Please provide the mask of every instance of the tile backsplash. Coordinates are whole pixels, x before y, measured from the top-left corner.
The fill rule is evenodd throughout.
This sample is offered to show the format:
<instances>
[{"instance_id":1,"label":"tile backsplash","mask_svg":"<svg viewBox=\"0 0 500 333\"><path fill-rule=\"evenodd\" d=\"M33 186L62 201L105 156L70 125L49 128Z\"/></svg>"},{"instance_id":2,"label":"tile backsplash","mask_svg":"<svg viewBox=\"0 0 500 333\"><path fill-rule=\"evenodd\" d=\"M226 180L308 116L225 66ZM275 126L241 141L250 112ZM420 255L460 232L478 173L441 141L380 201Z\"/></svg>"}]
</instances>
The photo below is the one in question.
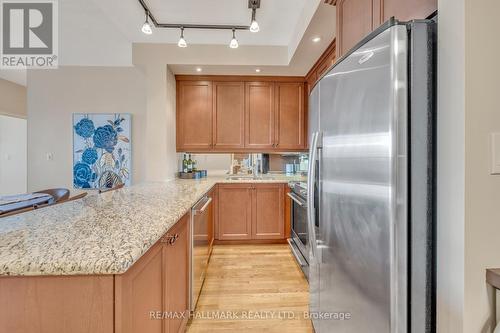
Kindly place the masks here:
<instances>
[{"instance_id":1,"label":"tile backsplash","mask_svg":"<svg viewBox=\"0 0 500 333\"><path fill-rule=\"evenodd\" d=\"M217 172L227 173L231 168L233 159L238 160L241 165L245 159L248 159L249 154L191 154L192 159L196 160L198 169L205 169L211 171L212 173ZM287 164L294 166L294 170L298 172L307 170L307 153L274 153L272 154L267 154L269 157L269 172L285 173ZM179 170L181 170L184 153L178 153L178 162Z\"/></svg>"}]
</instances>

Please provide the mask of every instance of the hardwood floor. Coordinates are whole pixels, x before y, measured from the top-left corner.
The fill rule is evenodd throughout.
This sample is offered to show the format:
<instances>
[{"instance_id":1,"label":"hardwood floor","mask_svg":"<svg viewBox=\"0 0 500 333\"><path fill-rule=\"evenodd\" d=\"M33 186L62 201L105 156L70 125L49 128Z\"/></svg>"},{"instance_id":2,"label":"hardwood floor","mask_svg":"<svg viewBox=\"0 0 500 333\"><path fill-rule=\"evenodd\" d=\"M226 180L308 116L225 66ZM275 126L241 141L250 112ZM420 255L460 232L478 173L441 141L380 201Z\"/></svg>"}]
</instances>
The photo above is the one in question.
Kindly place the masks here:
<instances>
[{"instance_id":1,"label":"hardwood floor","mask_svg":"<svg viewBox=\"0 0 500 333\"><path fill-rule=\"evenodd\" d=\"M214 247L204 284L193 319L189 323L187 333L207 332L275 332L306 333L313 332L311 322L303 317L304 311L308 310L309 295L307 282L293 258L288 246L284 244L275 245L218 245Z\"/></svg>"}]
</instances>

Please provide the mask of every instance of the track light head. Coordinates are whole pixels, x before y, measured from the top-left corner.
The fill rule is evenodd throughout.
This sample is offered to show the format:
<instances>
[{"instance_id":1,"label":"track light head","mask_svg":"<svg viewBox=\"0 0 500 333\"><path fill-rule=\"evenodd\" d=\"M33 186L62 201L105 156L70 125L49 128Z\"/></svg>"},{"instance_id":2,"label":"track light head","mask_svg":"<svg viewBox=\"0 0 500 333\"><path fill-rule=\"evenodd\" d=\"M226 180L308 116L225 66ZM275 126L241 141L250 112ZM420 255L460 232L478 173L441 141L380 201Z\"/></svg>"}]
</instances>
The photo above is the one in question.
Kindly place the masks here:
<instances>
[{"instance_id":1,"label":"track light head","mask_svg":"<svg viewBox=\"0 0 500 333\"><path fill-rule=\"evenodd\" d=\"M181 33L180 38L177 45L179 45L177 46L183 48L187 47L187 43L185 39L184 38L183 33L184 29L185 28L181 27Z\"/></svg>"},{"instance_id":2,"label":"track light head","mask_svg":"<svg viewBox=\"0 0 500 333\"><path fill-rule=\"evenodd\" d=\"M235 30L233 27L232 31L233 35L232 34L232 38L230 42L229 47L234 49L238 48L239 45L237 40L235 36Z\"/></svg>"},{"instance_id":3,"label":"track light head","mask_svg":"<svg viewBox=\"0 0 500 333\"><path fill-rule=\"evenodd\" d=\"M152 32L152 28L149 22L149 13L147 10L145 13L146 16L144 24L142 26L141 30L144 34L149 35L151 35L153 31Z\"/></svg>"},{"instance_id":4,"label":"track light head","mask_svg":"<svg viewBox=\"0 0 500 333\"><path fill-rule=\"evenodd\" d=\"M252 8L252 19L251 24L249 30L254 33L258 32L260 29L258 22L257 22L255 17L256 15L256 8Z\"/></svg>"}]
</instances>

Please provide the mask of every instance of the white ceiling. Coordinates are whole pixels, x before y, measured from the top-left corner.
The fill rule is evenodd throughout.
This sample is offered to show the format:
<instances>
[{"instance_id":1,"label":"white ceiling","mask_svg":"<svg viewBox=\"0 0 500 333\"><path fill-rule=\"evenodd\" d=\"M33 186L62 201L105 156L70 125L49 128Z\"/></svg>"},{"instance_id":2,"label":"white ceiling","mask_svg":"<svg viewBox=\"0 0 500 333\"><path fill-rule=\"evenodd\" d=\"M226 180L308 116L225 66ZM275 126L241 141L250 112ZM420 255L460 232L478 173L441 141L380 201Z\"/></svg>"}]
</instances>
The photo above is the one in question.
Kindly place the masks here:
<instances>
[{"instance_id":1,"label":"white ceiling","mask_svg":"<svg viewBox=\"0 0 500 333\"><path fill-rule=\"evenodd\" d=\"M261 0L261 7L256 13L261 29L257 34L246 31L236 32L241 46L236 50L227 48L231 31L193 30L184 31L189 45L186 49L176 47L179 30L155 29L152 36L144 35L140 30L144 17L144 12L137 0L65 0L59 2L59 66L129 66L153 63L169 66L177 74L194 74L196 67L202 66L205 74L304 75L335 36L335 7L324 4L322 0ZM159 21L173 23L226 24L249 25L251 11L248 7L248 0L146 0ZM0 77L21 84L26 84L26 71L0 71ZM312 36L322 36L320 43L311 43ZM257 67L262 69L261 73L254 73Z\"/></svg>"},{"instance_id":2,"label":"white ceiling","mask_svg":"<svg viewBox=\"0 0 500 333\"><path fill-rule=\"evenodd\" d=\"M159 23L175 23L249 25L251 18L251 11L248 7L248 0L211 0L207 1L197 0L145 0ZM241 45L288 45L294 36L295 28L306 7L313 5L318 1L306 0L261 0L261 6L257 11L257 18L260 28L259 33L252 33L248 31L236 31L237 37ZM180 33L179 29L154 29L154 33L150 36L144 35L140 30L145 18L144 12L137 0L93 0L97 4L130 40L134 42L177 43ZM231 31L197 30L185 29L185 38L189 44L228 44L231 38Z\"/></svg>"},{"instance_id":3,"label":"white ceiling","mask_svg":"<svg viewBox=\"0 0 500 333\"><path fill-rule=\"evenodd\" d=\"M26 86L26 70L12 69L1 69L0 72L0 79L2 79L24 86Z\"/></svg>"},{"instance_id":4,"label":"white ceiling","mask_svg":"<svg viewBox=\"0 0 500 333\"><path fill-rule=\"evenodd\" d=\"M320 4L308 22L306 30L301 34L294 49L292 45L288 46L289 53L279 56L280 47L276 47L272 50L262 47L255 51L256 47L249 47L254 51L249 58L238 59L239 54L233 52L232 56L227 55L226 50L219 48L213 51L205 47L203 54L217 54L218 58L206 57L199 59L192 59L179 55L179 59L175 59L176 48L160 53L160 57L168 60L169 67L176 74L235 75L270 75L301 76L305 75L335 37L336 15L334 6ZM316 43L311 40L315 37L321 37L320 41ZM245 46L240 48L242 53L247 54L251 51L244 50ZM196 68L202 68L201 72L197 72ZM280 50L286 53L287 49ZM260 68L260 72L255 71ZM227 50L230 52L235 50Z\"/></svg>"}]
</instances>

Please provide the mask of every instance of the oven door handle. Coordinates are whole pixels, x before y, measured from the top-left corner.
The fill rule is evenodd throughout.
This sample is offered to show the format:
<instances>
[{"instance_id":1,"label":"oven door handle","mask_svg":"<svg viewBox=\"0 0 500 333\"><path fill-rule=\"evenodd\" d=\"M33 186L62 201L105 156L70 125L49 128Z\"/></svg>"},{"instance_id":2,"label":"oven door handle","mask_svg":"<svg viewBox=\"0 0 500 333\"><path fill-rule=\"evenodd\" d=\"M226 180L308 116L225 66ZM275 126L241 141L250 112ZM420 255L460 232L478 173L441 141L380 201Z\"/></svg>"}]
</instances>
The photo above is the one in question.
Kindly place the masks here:
<instances>
[{"instance_id":1,"label":"oven door handle","mask_svg":"<svg viewBox=\"0 0 500 333\"><path fill-rule=\"evenodd\" d=\"M287 193L288 196L301 207L306 208L307 208L307 203L301 200L296 194L292 193L288 192L290 193Z\"/></svg>"}]
</instances>

